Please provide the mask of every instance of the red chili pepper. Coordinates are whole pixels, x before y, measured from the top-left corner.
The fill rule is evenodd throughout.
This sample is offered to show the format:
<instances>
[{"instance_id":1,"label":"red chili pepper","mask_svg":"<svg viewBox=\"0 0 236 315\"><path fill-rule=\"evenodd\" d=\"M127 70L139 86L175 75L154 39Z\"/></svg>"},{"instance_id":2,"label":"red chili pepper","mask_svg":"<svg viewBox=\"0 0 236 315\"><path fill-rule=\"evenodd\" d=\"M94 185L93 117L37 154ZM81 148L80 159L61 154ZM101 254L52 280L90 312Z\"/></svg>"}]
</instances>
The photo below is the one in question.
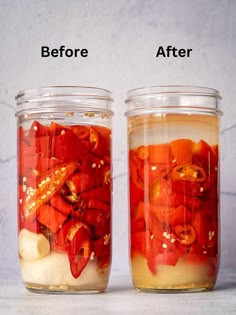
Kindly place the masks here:
<instances>
[{"instance_id":1,"label":"red chili pepper","mask_svg":"<svg viewBox=\"0 0 236 315\"><path fill-rule=\"evenodd\" d=\"M196 234L195 230L192 225L186 224L182 225L176 225L174 228L174 232L176 236L176 238L182 245L186 245L186 246L190 245L195 242L196 238Z\"/></svg>"},{"instance_id":2,"label":"red chili pepper","mask_svg":"<svg viewBox=\"0 0 236 315\"><path fill-rule=\"evenodd\" d=\"M88 209L87 211L86 209L84 220L89 226L103 227L108 219L109 219L109 214L103 212L103 211L95 209Z\"/></svg>"},{"instance_id":3,"label":"red chili pepper","mask_svg":"<svg viewBox=\"0 0 236 315\"><path fill-rule=\"evenodd\" d=\"M203 186L200 182L185 181L179 180L172 180L171 183L173 192L175 192L183 194L187 196L194 197L201 197L203 196L205 192Z\"/></svg>"},{"instance_id":4,"label":"red chili pepper","mask_svg":"<svg viewBox=\"0 0 236 315\"><path fill-rule=\"evenodd\" d=\"M110 130L106 128L95 126L91 126L90 129L90 141L93 146L91 151L97 156L102 157L106 155L110 155Z\"/></svg>"},{"instance_id":5,"label":"red chili pepper","mask_svg":"<svg viewBox=\"0 0 236 315\"><path fill-rule=\"evenodd\" d=\"M109 184L107 185L99 186L99 187L89 190L86 191L81 194L81 199L88 202L91 199L99 199L99 200L108 204L112 203L111 202L111 188Z\"/></svg>"},{"instance_id":6,"label":"red chili pepper","mask_svg":"<svg viewBox=\"0 0 236 315\"><path fill-rule=\"evenodd\" d=\"M86 266L90 258L91 252L91 248L90 237L91 235L88 227L84 224L77 224L71 229L70 230L67 235L67 239L69 242L68 249L67 247L70 264L70 266L71 272L74 278L78 278Z\"/></svg>"},{"instance_id":7,"label":"red chili pepper","mask_svg":"<svg viewBox=\"0 0 236 315\"><path fill-rule=\"evenodd\" d=\"M55 195L51 197L50 202L51 206L55 208L59 211L66 216L68 216L71 212L72 211L73 207L70 203L66 202L64 198L59 194L55 194Z\"/></svg>"},{"instance_id":8,"label":"red chili pepper","mask_svg":"<svg viewBox=\"0 0 236 315\"><path fill-rule=\"evenodd\" d=\"M109 205L106 203L98 199L90 199L88 202L88 208L92 209L96 209L104 211L106 213L110 213L111 209L110 205Z\"/></svg>"},{"instance_id":9,"label":"red chili pepper","mask_svg":"<svg viewBox=\"0 0 236 315\"><path fill-rule=\"evenodd\" d=\"M94 255L95 257L110 256L111 252L111 245L110 238L110 234L105 234L104 236L96 240L93 240L91 243L91 249L94 253Z\"/></svg>"},{"instance_id":10,"label":"red chili pepper","mask_svg":"<svg viewBox=\"0 0 236 315\"><path fill-rule=\"evenodd\" d=\"M80 125L76 126L71 126L69 127L80 140L85 140L89 141L90 133L90 128L86 126Z\"/></svg>"},{"instance_id":11,"label":"red chili pepper","mask_svg":"<svg viewBox=\"0 0 236 315\"><path fill-rule=\"evenodd\" d=\"M149 163L157 164L161 163L168 164L172 162L173 162L174 158L169 144L160 144L156 145L150 145L148 146L149 152Z\"/></svg>"},{"instance_id":12,"label":"red chili pepper","mask_svg":"<svg viewBox=\"0 0 236 315\"><path fill-rule=\"evenodd\" d=\"M80 193L93 188L96 186L95 179L91 174L89 174L81 172L78 172L70 178L66 183L72 193L80 194Z\"/></svg>"},{"instance_id":13,"label":"red chili pepper","mask_svg":"<svg viewBox=\"0 0 236 315\"><path fill-rule=\"evenodd\" d=\"M25 217L27 217L32 214L41 206L49 201L53 195L57 193L64 184L68 177L72 174L76 167L78 163L69 163L71 164L57 166L54 168L49 170L44 173L40 174L35 183L34 187L27 187L28 198L26 198L24 213Z\"/></svg>"},{"instance_id":14,"label":"red chili pepper","mask_svg":"<svg viewBox=\"0 0 236 315\"><path fill-rule=\"evenodd\" d=\"M172 151L174 159L178 165L184 164L191 165L192 163L193 150L193 146L194 144L192 140L188 139L178 139L170 142L171 151Z\"/></svg>"},{"instance_id":15,"label":"red chili pepper","mask_svg":"<svg viewBox=\"0 0 236 315\"><path fill-rule=\"evenodd\" d=\"M63 214L51 206L47 204L43 204L45 205L41 205L37 210L37 220L42 224L49 228L51 231L55 233L66 220L68 218Z\"/></svg>"},{"instance_id":16,"label":"red chili pepper","mask_svg":"<svg viewBox=\"0 0 236 315\"><path fill-rule=\"evenodd\" d=\"M159 221L168 225L173 225L186 223L191 221L192 219L192 214L185 206L181 205L176 208L174 207L158 205L159 206L151 206L150 209L156 216Z\"/></svg>"},{"instance_id":17,"label":"red chili pepper","mask_svg":"<svg viewBox=\"0 0 236 315\"><path fill-rule=\"evenodd\" d=\"M195 182L199 182L201 183L205 181L207 177L205 170L201 167L197 165L191 164L193 165L179 165L174 168L172 172L172 179L175 180L188 181Z\"/></svg>"},{"instance_id":18,"label":"red chili pepper","mask_svg":"<svg viewBox=\"0 0 236 315\"><path fill-rule=\"evenodd\" d=\"M52 150L52 157L56 158L62 161L67 163L68 162L77 161L83 157L87 153L89 149L86 144L86 142L84 142L80 141L74 133L70 130L63 130L60 135L58 135L52 138L52 142L51 146Z\"/></svg>"},{"instance_id":19,"label":"red chili pepper","mask_svg":"<svg viewBox=\"0 0 236 315\"><path fill-rule=\"evenodd\" d=\"M148 146L139 146L137 150L137 153L138 157L142 160L146 160L149 156L149 151Z\"/></svg>"},{"instance_id":20,"label":"red chili pepper","mask_svg":"<svg viewBox=\"0 0 236 315\"><path fill-rule=\"evenodd\" d=\"M190 210L194 210L198 209L201 205L202 201L201 198L194 197L187 195L186 195L183 193L173 192L171 195L172 206L176 207L175 208L182 205L186 207Z\"/></svg>"}]
</instances>

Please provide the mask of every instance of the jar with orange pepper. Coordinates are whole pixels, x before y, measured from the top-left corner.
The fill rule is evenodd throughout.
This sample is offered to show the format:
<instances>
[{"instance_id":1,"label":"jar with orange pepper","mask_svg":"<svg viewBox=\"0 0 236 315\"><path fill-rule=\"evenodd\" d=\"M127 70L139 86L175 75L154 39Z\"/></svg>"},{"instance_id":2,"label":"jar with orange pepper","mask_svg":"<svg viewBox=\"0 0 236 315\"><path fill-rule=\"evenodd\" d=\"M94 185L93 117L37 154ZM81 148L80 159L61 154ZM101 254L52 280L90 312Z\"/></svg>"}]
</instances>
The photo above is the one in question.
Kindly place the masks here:
<instances>
[{"instance_id":1,"label":"jar with orange pepper","mask_svg":"<svg viewBox=\"0 0 236 315\"><path fill-rule=\"evenodd\" d=\"M61 292L65 293L94 292L102 292L106 289L109 278L111 263L111 213L112 209L111 198L112 191L111 160L111 121L112 115L111 106L112 100L110 92L101 88L79 87L60 87L56 86L22 91L16 96L17 104L18 152L18 192L19 254L21 275L26 288L35 292Z\"/></svg>"},{"instance_id":2,"label":"jar with orange pepper","mask_svg":"<svg viewBox=\"0 0 236 315\"><path fill-rule=\"evenodd\" d=\"M217 90L208 88L181 86L164 86L135 89L128 92L127 103L129 162L129 198L130 220L130 261L133 284L137 290L156 292L193 292L213 289L217 279L220 252L219 243L219 196L219 118L222 114L219 108L221 96Z\"/></svg>"}]
</instances>

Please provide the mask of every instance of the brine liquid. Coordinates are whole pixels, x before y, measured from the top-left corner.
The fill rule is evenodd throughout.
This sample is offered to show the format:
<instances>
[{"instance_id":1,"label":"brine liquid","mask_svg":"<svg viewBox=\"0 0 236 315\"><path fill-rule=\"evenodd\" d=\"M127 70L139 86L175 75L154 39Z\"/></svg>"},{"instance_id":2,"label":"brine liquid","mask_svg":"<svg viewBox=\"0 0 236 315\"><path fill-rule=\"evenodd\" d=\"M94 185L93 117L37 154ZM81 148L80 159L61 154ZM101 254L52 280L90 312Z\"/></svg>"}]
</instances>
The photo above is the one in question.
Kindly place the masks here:
<instances>
[{"instance_id":1,"label":"brine liquid","mask_svg":"<svg viewBox=\"0 0 236 315\"><path fill-rule=\"evenodd\" d=\"M129 118L129 145L130 231L130 255L132 276L134 285L137 289L146 290L188 290L195 291L212 289L216 281L219 263L219 155L218 138L219 122L217 117L204 115L169 115L149 115Z\"/></svg>"}]
</instances>

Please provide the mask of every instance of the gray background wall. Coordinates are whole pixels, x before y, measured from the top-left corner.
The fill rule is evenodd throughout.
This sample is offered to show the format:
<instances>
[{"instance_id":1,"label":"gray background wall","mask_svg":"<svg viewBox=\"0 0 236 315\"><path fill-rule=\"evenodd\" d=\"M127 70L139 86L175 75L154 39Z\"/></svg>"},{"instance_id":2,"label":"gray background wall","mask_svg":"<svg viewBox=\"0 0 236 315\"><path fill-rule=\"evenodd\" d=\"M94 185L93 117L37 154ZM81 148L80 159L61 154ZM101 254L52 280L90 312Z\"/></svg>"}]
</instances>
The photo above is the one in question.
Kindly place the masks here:
<instances>
[{"instance_id":1,"label":"gray background wall","mask_svg":"<svg viewBox=\"0 0 236 315\"><path fill-rule=\"evenodd\" d=\"M15 104L14 97L18 91L27 88L49 85L90 85L108 88L113 92L114 100L113 109L115 113L113 128L114 207L113 222L113 271L118 270L122 273L129 273L127 236L128 224L127 191L127 159L126 120L124 116L126 92L132 88L151 85L181 84L207 86L219 89L223 97L222 108L224 112L221 134L221 185L222 260L221 267L236 270L236 231L235 227L236 195L236 115L235 96L236 72L236 0L196 0L192 1L154 0L143 1L139 0L113 0L61 1L0 0L0 157L0 276L8 274L12 277L19 278L17 251L16 168L16 137ZM89 58L40 58L40 49L43 44L55 49L62 45L73 48L88 48ZM190 58L154 58L159 45L194 49Z\"/></svg>"}]
</instances>

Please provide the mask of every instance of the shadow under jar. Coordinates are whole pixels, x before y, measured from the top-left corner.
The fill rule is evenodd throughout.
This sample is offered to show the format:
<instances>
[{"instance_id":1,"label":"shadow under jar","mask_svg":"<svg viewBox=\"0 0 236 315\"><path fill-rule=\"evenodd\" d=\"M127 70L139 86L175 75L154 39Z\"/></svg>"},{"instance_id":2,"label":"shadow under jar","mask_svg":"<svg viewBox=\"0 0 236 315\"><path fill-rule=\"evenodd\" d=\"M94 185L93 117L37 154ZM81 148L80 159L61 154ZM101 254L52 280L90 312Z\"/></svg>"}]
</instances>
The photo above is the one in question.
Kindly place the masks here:
<instances>
[{"instance_id":1,"label":"shadow under jar","mask_svg":"<svg viewBox=\"0 0 236 315\"><path fill-rule=\"evenodd\" d=\"M216 282L219 265L219 159L219 116L223 114L219 109L220 95L218 91L208 88L181 86L156 87L142 88L129 91L126 102L128 107L126 114L128 122L129 168L130 245L130 263L134 287L138 290L150 292L191 292L209 290L213 288Z\"/></svg>"},{"instance_id":2,"label":"shadow under jar","mask_svg":"<svg viewBox=\"0 0 236 315\"><path fill-rule=\"evenodd\" d=\"M111 142L111 123L112 115L111 106L112 100L110 91L98 88L83 87L56 86L21 91L16 97L17 103L18 151L18 217L19 229L18 233L19 245L20 270L25 287L33 292L76 293L84 292L91 293L102 292L106 289L109 278L111 263L111 213L112 209Z\"/></svg>"}]
</instances>

